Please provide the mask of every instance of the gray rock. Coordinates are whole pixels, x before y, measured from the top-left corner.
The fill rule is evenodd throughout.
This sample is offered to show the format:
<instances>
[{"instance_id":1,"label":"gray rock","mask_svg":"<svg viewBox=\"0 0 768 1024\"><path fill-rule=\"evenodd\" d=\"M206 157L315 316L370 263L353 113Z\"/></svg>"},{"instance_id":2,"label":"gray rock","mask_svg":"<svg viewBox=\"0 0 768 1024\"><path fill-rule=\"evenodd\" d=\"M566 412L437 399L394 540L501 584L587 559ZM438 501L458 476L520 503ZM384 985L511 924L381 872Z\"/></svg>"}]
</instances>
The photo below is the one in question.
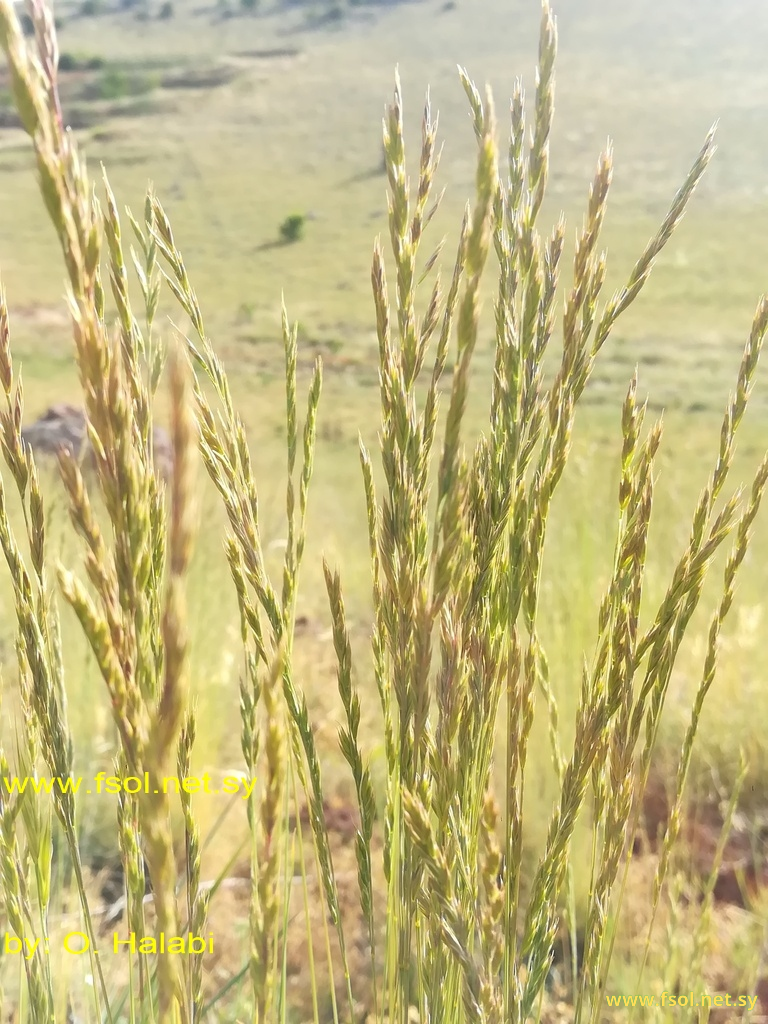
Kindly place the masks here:
<instances>
[{"instance_id":1,"label":"gray rock","mask_svg":"<svg viewBox=\"0 0 768 1024\"><path fill-rule=\"evenodd\" d=\"M80 408L68 403L57 403L49 408L37 421L22 430L22 438L32 449L34 453L47 456L55 456L60 448L68 449L77 459L82 458L83 465L93 469L93 452L87 436L85 412ZM173 456L170 436L162 427L155 427L153 441L154 461L159 475L166 480L170 478L173 462Z\"/></svg>"}]
</instances>

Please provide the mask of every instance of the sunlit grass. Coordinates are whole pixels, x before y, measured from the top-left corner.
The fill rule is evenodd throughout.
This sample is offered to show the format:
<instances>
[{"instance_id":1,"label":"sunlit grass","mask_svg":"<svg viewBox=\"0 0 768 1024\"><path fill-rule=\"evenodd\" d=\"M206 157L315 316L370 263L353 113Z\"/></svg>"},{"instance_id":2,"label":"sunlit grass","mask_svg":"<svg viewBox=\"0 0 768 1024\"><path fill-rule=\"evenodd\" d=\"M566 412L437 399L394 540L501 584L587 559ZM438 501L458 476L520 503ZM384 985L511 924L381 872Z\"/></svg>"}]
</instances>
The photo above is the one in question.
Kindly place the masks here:
<instances>
[{"instance_id":1,"label":"sunlit grass","mask_svg":"<svg viewBox=\"0 0 768 1024\"><path fill-rule=\"evenodd\" d=\"M730 797L723 840L743 791L764 786L766 770L759 664L765 527L754 522L766 482L760 402L741 426L768 320L765 299L749 321L750 241L761 233L760 207L742 215L727 188L677 231L653 302L645 283L713 153L709 136L670 208L654 211L671 167L650 152L649 210L628 214L644 182L630 150L631 187L605 210L614 155L601 155L575 243L552 219L552 205L584 210L576 164L539 212L548 173L555 29L543 4L533 141L527 149L521 91L514 85L509 170L491 104L461 72L477 139L474 197L459 237L457 196L447 198L428 230L448 233L442 290L415 282L434 262L417 255L435 177L472 192L467 163L436 165L431 107L424 114L418 182L408 194L400 80L384 124L391 258L377 242L369 272L369 217L358 216L384 178L335 179L359 155L353 135L336 158L324 115L352 119L358 104L340 105L307 74L289 102L314 91L313 136L280 188L287 211L313 201L307 239L290 247L273 244L283 213L254 181L288 153L297 124L287 107L263 111L276 129L245 174L221 98L207 97L206 123L164 141L192 173L198 213L190 207L166 161L133 226L141 273L131 274L125 217L105 180L97 207L75 150L52 112L57 79L45 56L54 39L48 12L36 9L42 73L30 61L6 2L1 22L21 113L29 128L60 250L38 241L44 220L34 215L3 285L20 296L21 316L1 314L5 473L0 538L10 573L0 593L11 628L3 638L9 679L2 775L34 766L60 776L111 766L121 775L242 765L261 785L225 822L213 804L146 796L118 801L117 833L130 929L142 934L221 922L224 878L244 855L250 876L242 987L208 977L199 958L130 961L130 978L92 958L90 991L39 954L26 965L27 1019L42 1022L70 994L104 1019L202 1019L208 998L259 1021L284 1018L289 1007L339 1022L366 1007L377 1020L522 1021L537 1012L565 931L585 960L569 980L574 1020L600 1020L604 992L633 968L637 984L675 983L671 965L688 956L697 989L708 981L703 954L712 930L706 886L703 916L688 920L674 841L687 783ZM19 937L60 927L63 882L57 872L52 899L47 819L55 812L55 864L70 856L83 925L95 946L95 898L87 868L114 846L114 806L0 800L2 895L10 929ZM76 383L59 356L74 325L78 373L97 451L98 478L87 485L71 457L60 457L61 482L38 474L20 441L19 355L31 360L29 412ZM668 766L673 813L639 940L633 930L636 871L628 851L641 823L643 786L659 760ZM175 307L190 362L175 352L153 414L171 426L176 460L164 500L144 445L156 383L154 353L171 347L165 314ZM725 260L704 229L705 213L731 202L724 234L741 230L739 259ZM354 851L339 849L330 817L336 796L360 818ZM300 992L288 982L302 916L307 977ZM63 252L74 324L53 314ZM110 185L130 194L134 173L119 163ZM159 310L148 296L162 269L169 286ZM298 325L274 304L281 281ZM194 475L196 433L208 481ZM740 958L754 985L760 959ZM759 907L752 907L750 934L765 926ZM322 165L306 195L296 185ZM661 440L658 404L671 408ZM627 932L613 929L621 909L628 912ZM753 482L731 498L732 478ZM729 617L737 570L739 611Z\"/></svg>"}]
</instances>

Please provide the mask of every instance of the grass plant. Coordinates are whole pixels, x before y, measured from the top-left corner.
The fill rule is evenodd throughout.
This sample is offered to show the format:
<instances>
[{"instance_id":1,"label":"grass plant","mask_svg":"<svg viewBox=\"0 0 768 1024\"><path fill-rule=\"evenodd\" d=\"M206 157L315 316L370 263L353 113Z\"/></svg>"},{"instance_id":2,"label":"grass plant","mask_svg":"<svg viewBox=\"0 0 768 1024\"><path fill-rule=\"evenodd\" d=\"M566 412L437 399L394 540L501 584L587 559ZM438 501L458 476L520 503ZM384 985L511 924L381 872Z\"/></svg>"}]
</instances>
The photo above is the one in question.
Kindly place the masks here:
<instances>
[{"instance_id":1,"label":"grass plant","mask_svg":"<svg viewBox=\"0 0 768 1024\"><path fill-rule=\"evenodd\" d=\"M514 86L508 142L501 151L494 100L459 69L477 144L475 196L465 209L451 273L441 276L442 242L423 250L437 209L438 122L426 99L415 189L409 183L400 79L383 123L391 257L375 242L371 271L379 373L378 456L359 439L372 585L371 655L384 768L377 784L361 724L364 702L344 593L344 566L323 562L341 709L339 747L351 774L357 809L354 858L369 977L355 973L327 808L323 760L309 708L312 679L295 655L297 600L304 566L323 379L319 358L300 397L298 329L282 311L285 378L284 554L276 570L269 551L247 432L166 209L150 188L141 221L127 215L137 248L129 247L106 173L98 197L75 139L64 127L57 82L58 49L51 11L33 0L34 37L27 40L10 0L0 0L0 32L16 109L33 146L40 192L63 255L76 363L96 465L94 480L64 451L58 465L83 565L51 564L45 502L34 457L21 438L24 387L12 359L10 307L0 295L0 426L6 468L0 493L0 541L13 585L18 671L13 697L20 708L15 748L0 755L0 871L5 929L31 949L17 996L19 1020L72 1020L72 1001L86 1020L175 1023L210 1019L289 1020L293 1011L286 967L297 884L314 1018L349 1022L368 1012L375 1021L516 1024L545 1016L548 985L563 924L571 938L573 1021L601 1021L640 808L678 655L718 555L726 559L652 887L652 911L637 986L649 979L654 919L672 900L668 883L702 709L715 678L720 639L768 479L768 456L758 463L746 488L731 483L735 448L768 325L768 299L758 301L711 469L659 601L648 604L646 578L663 424L650 423L633 374L620 413L613 563L597 607L593 647L584 657L570 742L563 741L558 700L542 635L543 571L552 506L567 466L585 390L620 318L637 299L690 202L715 149L710 131L658 229L642 249L625 283L606 299L607 256L601 245L614 164L610 144L599 157L571 258L562 217L547 234L538 225L547 190L555 88L556 24L544 0L530 125L521 81ZM202 954L131 955L124 987L111 978L109 952L96 928L82 865L74 794L54 789L52 799L12 792L11 776L75 776L59 606L73 611L107 690L116 738L115 774L149 779L148 791L119 795L116 842L123 867L127 921L137 940L203 934L221 888L202 886L200 825L188 794L180 797L181 857L174 842L174 808L160 780L192 767L199 714L190 696L187 585L199 517L198 460L216 489L227 524L223 548L237 603L242 651L239 693L240 743L246 778L257 783L247 804L249 912L245 956L251 996L226 1004L228 988L207 979ZM62 991L51 955L52 829L64 837L90 957L91 990ZM530 756L537 706L547 719L556 786L546 837L527 871L526 826L530 812ZM493 267L493 375L485 431L473 444L465 424L489 266ZM157 480L149 441L164 375L171 414L174 472L167 488ZM174 296L185 320L166 359L154 324L161 280ZM690 986L702 990L713 882L694 933ZM7 481L12 480L24 511L21 535L8 514ZM573 846L579 821L589 828L590 857L577 859ZM577 960L576 875L587 896ZM726 814L725 843L745 768ZM314 891L324 903L319 925L311 915Z\"/></svg>"}]
</instances>

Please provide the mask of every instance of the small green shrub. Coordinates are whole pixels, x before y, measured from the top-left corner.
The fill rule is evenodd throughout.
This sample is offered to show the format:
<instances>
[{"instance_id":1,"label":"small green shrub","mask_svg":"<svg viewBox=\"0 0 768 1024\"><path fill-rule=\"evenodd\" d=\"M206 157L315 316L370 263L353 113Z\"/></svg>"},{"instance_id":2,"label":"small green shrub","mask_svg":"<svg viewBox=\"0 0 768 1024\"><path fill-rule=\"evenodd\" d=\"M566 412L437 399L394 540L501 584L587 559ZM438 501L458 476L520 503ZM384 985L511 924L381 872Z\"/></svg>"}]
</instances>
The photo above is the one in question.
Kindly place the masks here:
<instances>
[{"instance_id":1,"label":"small green shrub","mask_svg":"<svg viewBox=\"0 0 768 1024\"><path fill-rule=\"evenodd\" d=\"M102 0L83 0L79 10L81 17L92 17L97 16L103 13L103 4Z\"/></svg>"},{"instance_id":2,"label":"small green shrub","mask_svg":"<svg viewBox=\"0 0 768 1024\"><path fill-rule=\"evenodd\" d=\"M58 67L60 72L71 72L79 69L79 60L74 55L67 52L64 52L60 55Z\"/></svg>"},{"instance_id":3,"label":"small green shrub","mask_svg":"<svg viewBox=\"0 0 768 1024\"><path fill-rule=\"evenodd\" d=\"M59 71L67 72L88 71L96 71L101 70L106 67L106 62L104 58L97 56L86 56L65 51L61 53L59 60Z\"/></svg>"},{"instance_id":4,"label":"small green shrub","mask_svg":"<svg viewBox=\"0 0 768 1024\"><path fill-rule=\"evenodd\" d=\"M283 222L280 227L280 237L286 243L293 243L298 241L303 237L306 223L306 216L302 214L290 214Z\"/></svg>"},{"instance_id":5,"label":"small green shrub","mask_svg":"<svg viewBox=\"0 0 768 1024\"><path fill-rule=\"evenodd\" d=\"M159 12L158 16L160 20L169 20L173 18L175 13L175 9L172 0L164 0Z\"/></svg>"},{"instance_id":6,"label":"small green shrub","mask_svg":"<svg viewBox=\"0 0 768 1024\"><path fill-rule=\"evenodd\" d=\"M157 76L146 73L130 72L118 67L111 67L104 71L94 82L90 83L84 91L85 98L93 100L117 100L129 97L144 96L156 89L159 83Z\"/></svg>"}]
</instances>

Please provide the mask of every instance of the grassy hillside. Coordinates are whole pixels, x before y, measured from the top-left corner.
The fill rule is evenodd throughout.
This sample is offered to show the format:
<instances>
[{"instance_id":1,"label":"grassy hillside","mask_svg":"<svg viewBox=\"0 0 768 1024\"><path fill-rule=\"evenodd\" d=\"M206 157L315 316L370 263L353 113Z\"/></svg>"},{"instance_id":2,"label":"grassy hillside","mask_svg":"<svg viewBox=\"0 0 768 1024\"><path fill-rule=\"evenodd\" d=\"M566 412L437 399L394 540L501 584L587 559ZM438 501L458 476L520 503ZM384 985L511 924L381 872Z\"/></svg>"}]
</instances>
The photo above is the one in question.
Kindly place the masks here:
<instances>
[{"instance_id":1,"label":"grassy hillside","mask_svg":"<svg viewBox=\"0 0 768 1024\"><path fill-rule=\"evenodd\" d=\"M280 359L276 336L281 289L306 341L326 350L328 370L350 368L365 379L373 344L369 274L372 238L386 229L385 181L381 173L380 117L398 63L403 80L410 151L416 156L421 104L428 86L447 143L439 178L448 191L436 234L447 231L449 252L472 179L471 132L455 70L457 61L493 85L498 97L510 97L515 76L523 74L530 94L539 15L536 3L486 0L450 5L426 0L357 10L333 28L308 31L302 10L222 19L215 5L176 4L170 20L141 21L130 11L83 18L72 4L57 5L61 49L83 64L95 57L105 63L99 72L72 71L70 114L90 123L81 133L92 168L105 161L118 194L139 209L148 176L168 208L221 351L232 355L244 372L256 372ZM622 393L628 367L638 361L644 385L659 404L686 406L721 402L717 383L734 366L755 295L764 283L768 206L765 178L767 152L760 105L768 74L753 41L767 17L757 3L711 4L705 15L693 0L633 6L567 1L559 13L560 55L548 218L563 210L577 223L599 150L610 136L615 145L616 173L606 228L613 285L627 274L634 254L650 235L712 122L720 119L719 153L689 215L640 307L629 317L607 357L599 379ZM40 357L29 372L62 373L70 347L65 325L55 323L61 291L55 243L38 206L28 150L17 132L0 132L0 163L5 201L0 212L0 265L17 307L17 339ZM308 217L304 241L281 247L279 226L292 212ZM140 95L98 100L86 98L111 89L140 90Z\"/></svg>"}]
</instances>

